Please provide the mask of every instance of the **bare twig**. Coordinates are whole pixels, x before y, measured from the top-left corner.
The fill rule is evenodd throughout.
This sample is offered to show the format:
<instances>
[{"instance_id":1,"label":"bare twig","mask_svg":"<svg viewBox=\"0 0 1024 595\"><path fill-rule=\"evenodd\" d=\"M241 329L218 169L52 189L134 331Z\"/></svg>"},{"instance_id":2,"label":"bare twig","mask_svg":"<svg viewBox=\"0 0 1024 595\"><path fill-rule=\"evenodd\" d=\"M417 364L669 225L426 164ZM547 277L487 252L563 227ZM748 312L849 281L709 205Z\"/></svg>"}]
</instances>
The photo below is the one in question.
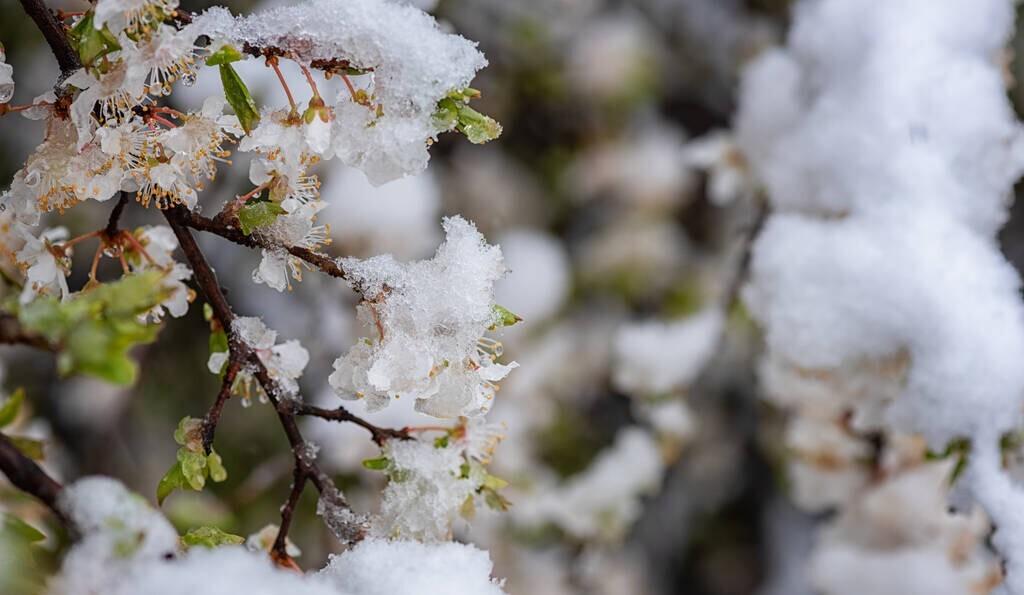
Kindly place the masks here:
<instances>
[{"instance_id":1,"label":"bare twig","mask_svg":"<svg viewBox=\"0 0 1024 595\"><path fill-rule=\"evenodd\" d=\"M271 377L265 366L255 353L238 338L232 326L236 316L228 303L213 271L186 225L189 213L181 207L165 210L164 214L193 270L195 280L218 321L224 329L229 338L229 360L241 363L249 367L273 406L290 445L294 461L296 478L302 477L302 481L295 481L300 496L306 480L313 484L320 493L330 495L333 502L340 506L349 507L339 490L327 474L321 470L310 454L312 450L301 434L292 409L290 397L282 394L279 385ZM281 514L291 514L287 504ZM279 533L278 540L286 538L286 533ZM290 502L298 497L288 497Z\"/></svg>"},{"instance_id":2,"label":"bare twig","mask_svg":"<svg viewBox=\"0 0 1024 595\"><path fill-rule=\"evenodd\" d=\"M33 461L20 452L16 446L5 436L0 433L0 468L14 486L24 492L33 496L52 510L61 522L66 524L66 518L57 506L57 499L63 487L52 478Z\"/></svg>"},{"instance_id":3,"label":"bare twig","mask_svg":"<svg viewBox=\"0 0 1024 595\"><path fill-rule=\"evenodd\" d=\"M45 337L31 332L23 328L18 320L14 315L6 313L0 313L0 344L6 344L13 345L17 344L29 346L48 351L56 351L56 346L52 345Z\"/></svg>"},{"instance_id":4,"label":"bare twig","mask_svg":"<svg viewBox=\"0 0 1024 595\"><path fill-rule=\"evenodd\" d=\"M246 235L238 228L222 222L179 208L175 216L179 218L183 224L193 229L217 235L234 243L251 248L261 248L270 250L285 251L309 264L323 273L336 278L347 279L347 274L337 260L328 255L306 248L298 246L284 246L257 234Z\"/></svg>"},{"instance_id":5,"label":"bare twig","mask_svg":"<svg viewBox=\"0 0 1024 595\"><path fill-rule=\"evenodd\" d=\"M204 450L207 454L211 453L217 427L224 407L231 394L233 384L241 367L241 361L230 357L223 375L221 388L215 401L203 419L203 430L202 434Z\"/></svg>"},{"instance_id":6,"label":"bare twig","mask_svg":"<svg viewBox=\"0 0 1024 595\"><path fill-rule=\"evenodd\" d=\"M412 438L407 428L397 429L379 427L353 414L343 407L338 407L334 409L326 409L307 404L301 403L293 406L293 411L298 415L318 417L325 420L354 423L370 432L373 441L380 447L389 439L407 440Z\"/></svg>"},{"instance_id":7,"label":"bare twig","mask_svg":"<svg viewBox=\"0 0 1024 595\"><path fill-rule=\"evenodd\" d=\"M79 58L67 39L62 25L46 6L42 0L20 0L25 12L34 22L46 40L58 62L63 78L82 67Z\"/></svg>"},{"instance_id":8,"label":"bare twig","mask_svg":"<svg viewBox=\"0 0 1024 595\"><path fill-rule=\"evenodd\" d=\"M121 191L117 202L109 215L108 222L104 230L104 234L110 239L116 235L119 229L119 220L126 206L130 199L130 193Z\"/></svg>"}]
</instances>

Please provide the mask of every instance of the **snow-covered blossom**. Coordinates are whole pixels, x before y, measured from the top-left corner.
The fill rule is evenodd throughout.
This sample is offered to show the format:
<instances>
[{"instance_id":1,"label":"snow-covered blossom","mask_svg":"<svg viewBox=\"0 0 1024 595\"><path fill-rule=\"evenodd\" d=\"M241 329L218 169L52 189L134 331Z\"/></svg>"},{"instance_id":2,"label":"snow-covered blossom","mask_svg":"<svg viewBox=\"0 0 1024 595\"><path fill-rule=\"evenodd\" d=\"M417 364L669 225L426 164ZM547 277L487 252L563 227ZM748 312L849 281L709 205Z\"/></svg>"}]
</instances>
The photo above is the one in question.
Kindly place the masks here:
<instances>
[{"instance_id":1,"label":"snow-covered blossom","mask_svg":"<svg viewBox=\"0 0 1024 595\"><path fill-rule=\"evenodd\" d=\"M687 388L697 377L715 351L719 343L725 320L720 308L713 307L687 318L668 322L641 322L628 325L619 330L615 345L616 364L614 370L614 380L618 388L629 394L656 395Z\"/></svg>"},{"instance_id":2,"label":"snow-covered blossom","mask_svg":"<svg viewBox=\"0 0 1024 595\"><path fill-rule=\"evenodd\" d=\"M67 83L81 90L72 103L70 111L71 119L78 133L78 148L84 146L91 138L97 123L94 115L94 111L98 103L100 116L106 120L122 120L131 109L141 103L146 93L146 72L138 68L137 64L126 58L117 62L105 73L97 74L86 69L79 69L68 78Z\"/></svg>"},{"instance_id":3,"label":"snow-covered blossom","mask_svg":"<svg viewBox=\"0 0 1024 595\"><path fill-rule=\"evenodd\" d=\"M168 297L148 314L152 320L160 320L165 311L177 319L187 313L189 304L194 298L194 293L184 282L192 277L191 269L184 264L175 262L170 254L179 246L171 228L164 226L150 226L137 231L138 242L145 254L133 254L133 268L139 270L156 269L163 270L165 274L162 284L169 292Z\"/></svg>"},{"instance_id":4,"label":"snow-covered blossom","mask_svg":"<svg viewBox=\"0 0 1024 595\"><path fill-rule=\"evenodd\" d=\"M374 185L424 170L428 158L427 145L440 130L433 117L438 102L450 92L465 89L486 61L470 42L457 35L443 33L432 17L413 7L399 3L370 0L318 0L301 4L270 9L247 17L233 18L225 9L212 9L198 16L192 24L194 31L240 47L245 43L280 48L304 63L316 60L343 60L356 68L372 72L372 88L359 103L345 91L330 108L335 116L328 136L314 117L308 138L315 146L328 139L331 147L313 151L326 157L336 155L345 163L362 169Z\"/></svg>"},{"instance_id":5,"label":"snow-covered blossom","mask_svg":"<svg viewBox=\"0 0 1024 595\"><path fill-rule=\"evenodd\" d=\"M231 139L229 135L240 135L241 131L236 117L222 115L226 101L217 95L205 101L199 112L183 115L182 123L159 134L155 140L168 152L173 155L171 159L179 168L189 170L192 179L198 182L203 179L212 180L215 175L218 162L223 162L229 153L222 146Z\"/></svg>"},{"instance_id":6,"label":"snow-covered blossom","mask_svg":"<svg viewBox=\"0 0 1024 595\"><path fill-rule=\"evenodd\" d=\"M745 160L735 141L729 133L718 131L693 140L686 144L683 151L684 162L694 168L706 171L708 178L707 190L709 201L718 206L725 206L751 195L754 190L754 184Z\"/></svg>"},{"instance_id":7,"label":"snow-covered blossom","mask_svg":"<svg viewBox=\"0 0 1024 595\"><path fill-rule=\"evenodd\" d=\"M66 595L90 595L94 593L109 592L116 583L115 579L125 577L135 566L162 560L167 555L176 552L178 545L178 534L167 520L141 497L128 491L116 480L99 477L86 477L64 488L59 499L59 506L82 537L65 557L59 574L53 580L52 591Z\"/></svg>"},{"instance_id":8,"label":"snow-covered blossom","mask_svg":"<svg viewBox=\"0 0 1024 595\"><path fill-rule=\"evenodd\" d=\"M640 514L640 497L656 489L660 482L664 466L657 443L649 433L637 427L629 427L618 434L613 445L601 453L586 471L569 479L565 485L550 487L512 509L515 522L528 526L538 526L546 522L555 523L571 534L583 538L618 538Z\"/></svg>"},{"instance_id":9,"label":"snow-covered blossom","mask_svg":"<svg viewBox=\"0 0 1024 595\"><path fill-rule=\"evenodd\" d=\"M828 463L844 470L854 490L867 479L857 479L862 440L850 431L871 423L892 443L895 434L920 434L937 453L954 439L968 437L971 443L966 488L999 526L993 544L1007 560L1006 592L1024 592L1024 563L1019 554L1024 528L1019 512L1024 495L1001 469L1000 436L1021 427L1021 396L1024 392L1024 315L1018 275L996 248L993 236L1006 217L1006 196L1024 168L1024 136L1006 96L1002 71L993 57L1006 41L1014 21L1014 4L1006 0L957 0L932 6L927 18L912 18L922 7L912 0L885 2L868 11L851 0L822 0L800 4L786 49L764 54L745 74L736 138L768 194L775 211L755 245L746 302L765 329L774 380L794 387L802 394L789 397L804 418L791 426L789 441L802 447L807 481ZM874 592L964 592L955 585L989 590L984 564L953 567L939 562L948 552L933 549L939 542L885 559L860 551L856 535L824 552L818 577L822 590L843 593L832 581L869 575L879 580L862 587ZM886 523L888 532L908 525L909 518ZM929 522L940 522L942 503L932 508ZM867 496L844 502L850 508L865 505ZM980 538L977 534L965 541L974 549Z\"/></svg>"},{"instance_id":10,"label":"snow-covered blossom","mask_svg":"<svg viewBox=\"0 0 1024 595\"><path fill-rule=\"evenodd\" d=\"M439 448L429 442L411 440L407 441L390 441L383 451L389 462L388 472L392 478L384 491L379 515L374 521L373 530L382 537L409 539L424 541L444 541L450 537L451 525L458 517L463 505L479 485L479 481L463 475L462 468L465 461L459 449L449 447Z\"/></svg>"},{"instance_id":11,"label":"snow-covered blossom","mask_svg":"<svg viewBox=\"0 0 1024 595\"><path fill-rule=\"evenodd\" d=\"M290 340L277 345L277 332L268 328L259 317L237 317L232 324L232 332L236 334L239 340L253 350L266 368L268 373L286 395L297 396L299 388L297 382L309 361L309 353L298 340ZM215 352L209 357L208 368L215 374L220 372L228 358L228 352Z\"/></svg>"},{"instance_id":12,"label":"snow-covered blossom","mask_svg":"<svg viewBox=\"0 0 1024 595\"><path fill-rule=\"evenodd\" d=\"M285 201L293 210L278 216L271 225L256 232L263 236L269 238L284 247L300 247L314 250L329 241L329 230L324 226L315 225L316 215L325 206L325 202L317 201L302 204L291 201ZM304 261L292 255L285 249L268 250L263 248L261 262L252 275L253 281L258 284L264 283L278 291L282 291L286 288L291 289L291 280L301 281L303 268L309 267Z\"/></svg>"},{"instance_id":13,"label":"snow-covered blossom","mask_svg":"<svg viewBox=\"0 0 1024 595\"><path fill-rule=\"evenodd\" d=\"M488 410L496 390L495 383L505 377L516 364L497 364L501 345L483 336L497 321L493 299L493 284L504 272L500 248L489 246L471 223L454 216L443 221L447 239L439 248L433 259L403 264L386 255L365 260L347 259L342 262L351 283L362 291L365 299L360 308L360 316L372 330L372 337L362 339L344 356L335 361L330 383L340 397L347 399L365 399L369 410L383 408L393 397L417 398L417 409L434 416L452 418L462 415L475 415Z\"/></svg>"},{"instance_id":14,"label":"snow-covered blossom","mask_svg":"<svg viewBox=\"0 0 1024 595\"><path fill-rule=\"evenodd\" d=\"M178 0L98 0L95 7L94 24L97 29L101 29L105 26L115 35L125 30L139 32L154 21L161 20L172 13L179 4Z\"/></svg>"},{"instance_id":15,"label":"snow-covered blossom","mask_svg":"<svg viewBox=\"0 0 1024 595\"><path fill-rule=\"evenodd\" d=\"M67 230L62 227L47 229L37 237L26 228L20 226L18 230L24 241L23 247L15 254L16 261L25 269L26 281L20 299L22 303L27 303L39 295L56 295L62 299L68 296L69 291L66 278L68 271L68 264L65 257L53 246L54 242L67 239Z\"/></svg>"},{"instance_id":16,"label":"snow-covered blossom","mask_svg":"<svg viewBox=\"0 0 1024 595\"><path fill-rule=\"evenodd\" d=\"M392 541L368 539L342 554L331 558L330 562L320 575L344 592L356 595L392 595L396 594L437 595L503 595L500 581L491 578L492 563L488 554L470 545L457 543L425 544L408 541Z\"/></svg>"},{"instance_id":17,"label":"snow-covered blossom","mask_svg":"<svg viewBox=\"0 0 1024 595\"><path fill-rule=\"evenodd\" d=\"M5 51L1 43L0 46L0 104L6 104L13 98L15 87L15 83L13 77L13 66L7 63Z\"/></svg>"},{"instance_id":18,"label":"snow-covered blossom","mask_svg":"<svg viewBox=\"0 0 1024 595\"><path fill-rule=\"evenodd\" d=\"M90 144L79 150L77 144L77 134L69 122L52 118L48 123L47 138L28 158L22 170L24 189L32 193L40 210L57 210L62 211L88 199L103 201L107 200L120 190L121 181L116 171L112 173L109 167L110 158L95 144Z\"/></svg>"}]
</instances>

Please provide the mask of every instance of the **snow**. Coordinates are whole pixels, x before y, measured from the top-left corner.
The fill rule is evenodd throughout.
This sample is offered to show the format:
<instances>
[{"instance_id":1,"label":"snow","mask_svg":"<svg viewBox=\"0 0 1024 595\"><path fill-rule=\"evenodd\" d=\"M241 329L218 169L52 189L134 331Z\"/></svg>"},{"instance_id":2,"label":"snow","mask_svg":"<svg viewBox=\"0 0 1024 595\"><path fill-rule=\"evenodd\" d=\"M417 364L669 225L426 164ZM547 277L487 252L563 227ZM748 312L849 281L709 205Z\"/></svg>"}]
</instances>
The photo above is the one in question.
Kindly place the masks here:
<instances>
[{"instance_id":1,"label":"snow","mask_svg":"<svg viewBox=\"0 0 1024 595\"><path fill-rule=\"evenodd\" d=\"M359 313L372 335L357 342L348 353L335 361L330 383L340 397L346 399L364 399L369 410L382 409L394 397L416 398L418 410L436 417L453 418L462 415L478 415L488 410L495 391L493 383L505 377L515 364L496 364L497 348L482 335L496 322L492 286L505 272L500 248L489 245L472 224L459 217L444 219L446 239L432 259L402 264L389 255L362 260L344 258L342 265L351 284L362 292L364 300Z\"/></svg>"},{"instance_id":2,"label":"snow","mask_svg":"<svg viewBox=\"0 0 1024 595\"><path fill-rule=\"evenodd\" d=\"M342 590L359 595L503 595L501 584L491 578L492 564L488 554L470 545L451 543L431 545L407 541L392 541L369 539L340 555L333 557L321 575Z\"/></svg>"},{"instance_id":3,"label":"snow","mask_svg":"<svg viewBox=\"0 0 1024 595\"><path fill-rule=\"evenodd\" d=\"M628 324L618 330L614 348L616 360L613 371L613 380L617 387L628 394L636 394L654 396L688 388L697 378L715 352L719 344L725 320L720 308L712 307L687 318L668 322L646 321Z\"/></svg>"},{"instance_id":4,"label":"snow","mask_svg":"<svg viewBox=\"0 0 1024 595\"><path fill-rule=\"evenodd\" d=\"M1007 197L1024 167L1024 135L1006 96L1004 72L995 58L1014 25L1014 3L1007 0L890 1L867 10L856 0L819 0L800 3L786 48L770 52L753 63L744 76L735 138L767 191L774 212L754 246L750 284L743 296L754 317L765 326L770 363L766 368L773 400L787 401L801 417L790 426L788 441L808 449L805 458L844 473L851 490L861 490L871 469L856 461L864 440L834 426L849 411L853 427L884 431L887 456L902 435L921 434L937 452L956 437L971 439L967 488L992 517L997 529L994 545L1007 560L1007 590L1024 593L1024 561L1020 557L1024 528L1019 512L1024 496L999 467L999 436L1020 427L1024 384L1024 319L1018 275L1000 253L994 235L1006 218ZM984 564L949 567L933 535L909 550L880 555L877 543L860 543L871 518L829 532L839 541L824 545L815 574L823 592L963 592L967 585L992 584ZM888 531L922 529L919 514L936 524L947 518L941 502L925 508L922 498L945 497L940 481L916 490L903 515L887 520ZM864 513L877 496L860 493L851 497L832 494L817 503L844 502L844 516ZM886 477L878 492L890 494L875 513L900 503L901 478ZM800 481L809 495L826 478L805 464ZM970 553L985 539L977 533L963 540ZM798 388L799 395L782 396L786 386Z\"/></svg>"}]
</instances>

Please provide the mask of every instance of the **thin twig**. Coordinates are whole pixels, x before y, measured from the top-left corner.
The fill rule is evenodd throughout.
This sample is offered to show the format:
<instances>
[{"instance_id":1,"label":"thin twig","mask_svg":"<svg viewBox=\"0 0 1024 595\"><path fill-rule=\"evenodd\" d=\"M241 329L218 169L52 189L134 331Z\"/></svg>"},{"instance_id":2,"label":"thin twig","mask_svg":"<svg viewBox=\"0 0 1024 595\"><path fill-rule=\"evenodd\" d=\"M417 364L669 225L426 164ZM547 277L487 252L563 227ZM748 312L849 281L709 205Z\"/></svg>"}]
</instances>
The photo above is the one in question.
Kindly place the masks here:
<instances>
[{"instance_id":1,"label":"thin twig","mask_svg":"<svg viewBox=\"0 0 1024 595\"><path fill-rule=\"evenodd\" d=\"M0 313L0 344L15 345L24 345L48 351L56 351L56 346L52 345L45 337L29 331L22 327L16 316L6 313Z\"/></svg>"},{"instance_id":2,"label":"thin twig","mask_svg":"<svg viewBox=\"0 0 1024 595\"><path fill-rule=\"evenodd\" d=\"M213 405L204 417L202 434L204 450L207 454L211 453L217 427L224 407L231 394L233 384L242 366L240 361L229 356L229 360L223 376L221 388Z\"/></svg>"},{"instance_id":3,"label":"thin twig","mask_svg":"<svg viewBox=\"0 0 1024 595\"><path fill-rule=\"evenodd\" d=\"M119 220L130 198L130 194L124 191L120 191L118 201L111 212L106 226L104 232L108 239L112 239L119 230Z\"/></svg>"},{"instance_id":4,"label":"thin twig","mask_svg":"<svg viewBox=\"0 0 1024 595\"><path fill-rule=\"evenodd\" d=\"M195 230L214 234L234 243L251 248L260 248L278 251L284 251L306 262L323 273L336 278L347 279L347 274L337 260L330 256L314 250L298 246L287 246L275 242L265 237L256 235L246 235L238 228L180 208L174 213L185 225Z\"/></svg>"},{"instance_id":5,"label":"thin twig","mask_svg":"<svg viewBox=\"0 0 1024 595\"><path fill-rule=\"evenodd\" d=\"M378 446L382 446L389 438L407 440L412 438L408 428L396 429L381 427L375 425L353 414L343 407L338 407L334 409L326 409L303 403L293 405L293 411L299 415L317 417L325 420L354 423L370 432L372 439Z\"/></svg>"},{"instance_id":6,"label":"thin twig","mask_svg":"<svg viewBox=\"0 0 1024 595\"><path fill-rule=\"evenodd\" d=\"M46 6L42 0L20 0L25 12L34 22L46 40L58 62L61 71L62 79L82 67L78 56L66 38L63 26Z\"/></svg>"},{"instance_id":7,"label":"thin twig","mask_svg":"<svg viewBox=\"0 0 1024 595\"><path fill-rule=\"evenodd\" d=\"M16 446L4 435L0 433L0 469L12 484L20 490L33 496L47 506L58 518L62 523L66 524L67 520L57 505L58 497L62 489L61 485L44 471L33 461L20 452Z\"/></svg>"}]
</instances>

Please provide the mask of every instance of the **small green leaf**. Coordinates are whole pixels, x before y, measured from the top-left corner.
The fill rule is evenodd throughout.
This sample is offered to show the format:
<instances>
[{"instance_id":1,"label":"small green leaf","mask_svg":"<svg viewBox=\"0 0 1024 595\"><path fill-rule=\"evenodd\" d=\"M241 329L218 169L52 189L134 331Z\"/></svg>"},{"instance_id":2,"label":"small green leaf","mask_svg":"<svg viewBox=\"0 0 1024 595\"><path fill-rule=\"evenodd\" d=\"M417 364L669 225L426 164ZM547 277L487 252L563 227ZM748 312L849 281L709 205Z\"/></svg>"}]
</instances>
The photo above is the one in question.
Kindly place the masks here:
<instances>
[{"instance_id":1,"label":"small green leaf","mask_svg":"<svg viewBox=\"0 0 1024 595\"><path fill-rule=\"evenodd\" d=\"M246 541L243 537L225 532L215 527L205 526L189 530L181 539L182 543L188 547L194 547L199 546L209 548L213 548L225 545L240 545Z\"/></svg>"},{"instance_id":2,"label":"small green leaf","mask_svg":"<svg viewBox=\"0 0 1024 595\"><path fill-rule=\"evenodd\" d=\"M206 456L201 453L194 452L183 448L178 450L178 460L180 464L181 472L189 486L194 490L199 491L203 489L205 485L208 473Z\"/></svg>"},{"instance_id":3,"label":"small green leaf","mask_svg":"<svg viewBox=\"0 0 1024 595\"><path fill-rule=\"evenodd\" d=\"M96 29L94 22L94 14L90 11L72 28L68 35L75 47L83 65L88 67L93 65L98 59L110 53L122 49L115 36L114 36L105 25L102 29Z\"/></svg>"},{"instance_id":4,"label":"small green leaf","mask_svg":"<svg viewBox=\"0 0 1024 595\"><path fill-rule=\"evenodd\" d=\"M6 513L0 513L2 532L9 532L20 537L26 541L32 543L45 540L46 536L34 527L23 521L14 515Z\"/></svg>"},{"instance_id":5,"label":"small green leaf","mask_svg":"<svg viewBox=\"0 0 1024 595\"><path fill-rule=\"evenodd\" d=\"M490 328L490 330L500 327L512 326L522 321L522 318L500 305L495 304L492 308L495 318L495 323Z\"/></svg>"},{"instance_id":6,"label":"small green leaf","mask_svg":"<svg viewBox=\"0 0 1024 595\"><path fill-rule=\"evenodd\" d=\"M203 303L203 314L205 322L210 322L213 318L214 314L212 306L208 303Z\"/></svg>"},{"instance_id":7,"label":"small green leaf","mask_svg":"<svg viewBox=\"0 0 1024 595\"><path fill-rule=\"evenodd\" d=\"M486 489L499 490L504 488L508 486L508 482L503 479L493 475L487 474L484 479L483 486Z\"/></svg>"},{"instance_id":8,"label":"small green leaf","mask_svg":"<svg viewBox=\"0 0 1024 595\"><path fill-rule=\"evenodd\" d=\"M29 458L37 461L41 461L45 459L44 442L39 440L23 437L7 436L8 440L24 455Z\"/></svg>"},{"instance_id":9,"label":"small green leaf","mask_svg":"<svg viewBox=\"0 0 1024 595\"><path fill-rule=\"evenodd\" d=\"M222 458L215 451L211 451L210 455L207 456L207 466L209 470L209 477L215 482L221 482L227 480L227 472L223 464Z\"/></svg>"},{"instance_id":10,"label":"small green leaf","mask_svg":"<svg viewBox=\"0 0 1024 595\"><path fill-rule=\"evenodd\" d=\"M159 482L157 489L157 496L158 504L162 505L163 501L175 490L187 487L188 483L182 471L180 462L176 462Z\"/></svg>"},{"instance_id":11,"label":"small green leaf","mask_svg":"<svg viewBox=\"0 0 1024 595\"><path fill-rule=\"evenodd\" d=\"M450 438L448 434L444 435L434 439L434 448L446 448L449 444L449 440Z\"/></svg>"},{"instance_id":12,"label":"small green leaf","mask_svg":"<svg viewBox=\"0 0 1024 595\"><path fill-rule=\"evenodd\" d=\"M49 297L40 297L21 309L18 314L19 320L27 330L43 335L50 343L60 346L57 362L58 372L62 375L77 373L92 375L116 384L131 384L136 377L137 367L127 354L135 345L153 342L160 329L159 325L147 323L143 315L165 299L169 291L164 282L165 272L150 271L139 274L128 275L115 282L105 283L78 293L64 301Z\"/></svg>"},{"instance_id":13,"label":"small green leaf","mask_svg":"<svg viewBox=\"0 0 1024 595\"><path fill-rule=\"evenodd\" d=\"M8 425L15 420L23 403L25 394L23 389L19 388L0 406L0 428Z\"/></svg>"},{"instance_id":14,"label":"small green leaf","mask_svg":"<svg viewBox=\"0 0 1024 595\"><path fill-rule=\"evenodd\" d=\"M383 456L376 458L366 459L362 461L362 466L369 470L385 470L389 465L389 459Z\"/></svg>"},{"instance_id":15,"label":"small green leaf","mask_svg":"<svg viewBox=\"0 0 1024 595\"><path fill-rule=\"evenodd\" d=\"M243 129L248 133L255 129L261 119L254 100L246 85L230 64L219 64L221 79L226 99L233 109Z\"/></svg>"},{"instance_id":16,"label":"small green leaf","mask_svg":"<svg viewBox=\"0 0 1024 595\"><path fill-rule=\"evenodd\" d=\"M250 235L254 230L266 227L274 223L279 215L285 213L284 209L276 202L265 201L248 204L239 211L238 216L239 222L242 230L245 235Z\"/></svg>"},{"instance_id":17,"label":"small green leaf","mask_svg":"<svg viewBox=\"0 0 1024 595\"><path fill-rule=\"evenodd\" d=\"M206 65L213 66L225 65L242 60L244 57L233 45L226 44L218 50L212 53L206 60Z\"/></svg>"},{"instance_id":18,"label":"small green leaf","mask_svg":"<svg viewBox=\"0 0 1024 595\"><path fill-rule=\"evenodd\" d=\"M467 105L459 105L458 110L458 121L456 128L465 135L470 142L476 144L482 144L498 138L502 132L502 127L498 122L491 118L478 112Z\"/></svg>"},{"instance_id":19,"label":"small green leaf","mask_svg":"<svg viewBox=\"0 0 1024 595\"><path fill-rule=\"evenodd\" d=\"M496 511L506 511L511 507L511 502L506 498L496 491L492 489L485 488L482 491L487 506Z\"/></svg>"}]
</instances>

